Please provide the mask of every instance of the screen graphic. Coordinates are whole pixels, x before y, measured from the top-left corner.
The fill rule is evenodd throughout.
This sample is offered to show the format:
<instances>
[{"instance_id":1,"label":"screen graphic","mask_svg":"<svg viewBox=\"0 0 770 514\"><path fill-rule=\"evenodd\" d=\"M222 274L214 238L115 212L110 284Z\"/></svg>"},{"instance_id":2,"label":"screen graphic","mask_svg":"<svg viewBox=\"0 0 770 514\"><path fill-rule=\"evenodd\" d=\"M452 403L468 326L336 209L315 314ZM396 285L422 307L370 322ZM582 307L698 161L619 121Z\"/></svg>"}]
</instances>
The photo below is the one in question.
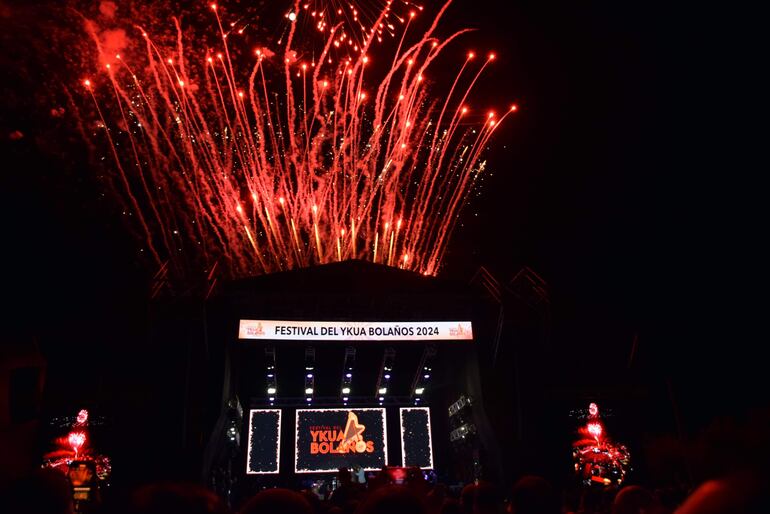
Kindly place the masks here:
<instances>
[{"instance_id":1,"label":"screen graphic","mask_svg":"<svg viewBox=\"0 0 770 514\"><path fill-rule=\"evenodd\" d=\"M252 409L249 413L249 421L247 455L247 474L273 474L279 472L280 462L280 442L281 420L281 409Z\"/></svg>"},{"instance_id":2,"label":"screen graphic","mask_svg":"<svg viewBox=\"0 0 770 514\"><path fill-rule=\"evenodd\" d=\"M419 467L423 469L433 469L433 455L429 409L425 407L400 408L400 419L402 450L402 465L406 467Z\"/></svg>"},{"instance_id":3,"label":"screen graphic","mask_svg":"<svg viewBox=\"0 0 770 514\"><path fill-rule=\"evenodd\" d=\"M348 340L353 341L456 341L473 341L472 321L369 322L351 321L303 321L259 320L240 320L238 337L242 340L299 340L332 341Z\"/></svg>"},{"instance_id":4,"label":"screen graphic","mask_svg":"<svg viewBox=\"0 0 770 514\"><path fill-rule=\"evenodd\" d=\"M383 408L368 408L366 409L297 409L296 418L295 473L324 472L335 472L342 467L352 468L358 466L365 470L381 469L387 462L387 453L386 414Z\"/></svg>"}]
</instances>

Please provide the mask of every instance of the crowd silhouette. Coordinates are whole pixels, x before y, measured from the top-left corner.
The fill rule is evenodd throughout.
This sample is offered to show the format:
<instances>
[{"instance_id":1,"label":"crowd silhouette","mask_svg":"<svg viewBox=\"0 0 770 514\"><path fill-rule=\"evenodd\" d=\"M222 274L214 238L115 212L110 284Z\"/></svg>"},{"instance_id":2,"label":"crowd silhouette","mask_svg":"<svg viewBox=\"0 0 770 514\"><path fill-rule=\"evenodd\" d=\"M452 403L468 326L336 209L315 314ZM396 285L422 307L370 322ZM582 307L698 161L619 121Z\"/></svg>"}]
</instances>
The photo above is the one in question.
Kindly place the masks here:
<instances>
[{"instance_id":1,"label":"crowd silhouette","mask_svg":"<svg viewBox=\"0 0 770 514\"><path fill-rule=\"evenodd\" d=\"M543 477L532 475L523 476L506 489L485 481L474 482L455 492L443 484L427 482L418 470L409 474L402 484L393 484L388 473L384 472L373 475L365 484L353 480L349 469L341 468L338 474L338 486L327 494L320 495L310 490L293 490L285 488L268 488L260 491L240 504L230 507L215 493L200 484L180 482L162 482L146 484L104 502L96 501L76 508L66 475L50 469L42 469L11 484L3 493L0 511L9 514L73 514L80 512L99 514L164 514L169 513L192 514L680 514L769 513L767 482L760 474L744 471L705 481L676 503L669 502L664 491L652 490L640 485L629 485L619 488L585 487L576 495L562 494Z\"/></svg>"}]
</instances>

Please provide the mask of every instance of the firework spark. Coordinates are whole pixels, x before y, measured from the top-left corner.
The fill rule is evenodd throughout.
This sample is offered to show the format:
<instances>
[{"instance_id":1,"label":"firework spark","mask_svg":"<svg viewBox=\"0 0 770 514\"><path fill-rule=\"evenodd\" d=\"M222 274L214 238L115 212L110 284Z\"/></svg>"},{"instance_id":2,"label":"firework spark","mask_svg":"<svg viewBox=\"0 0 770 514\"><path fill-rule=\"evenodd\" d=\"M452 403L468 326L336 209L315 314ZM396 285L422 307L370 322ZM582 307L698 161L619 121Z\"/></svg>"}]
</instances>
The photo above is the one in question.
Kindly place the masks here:
<instances>
[{"instance_id":1,"label":"firework spark","mask_svg":"<svg viewBox=\"0 0 770 514\"><path fill-rule=\"evenodd\" d=\"M93 101L95 147L107 149L113 184L146 244L143 250L163 271L170 266L184 276L196 270L231 278L356 258L433 275L438 271L454 224L486 162L481 157L488 141L515 106L498 115L493 111L474 117L467 101L480 76L495 58L494 53L482 58L469 51L459 63L450 86L438 97L430 93L427 80L440 53L465 30L440 39L434 33L447 8L444 4L428 28L419 33L406 22L390 53L374 54L372 46L379 36L377 30L365 32L358 52L333 60L334 47L340 44L340 24L328 27L320 55L307 60L292 24L280 48L256 47L246 69L228 41L222 7L210 4L211 19L219 31L218 48L188 50L180 21L176 20L177 44L169 50L140 28L144 49L133 61L119 54L107 55L93 26L87 24L104 70L82 81L84 89ZM369 26L380 26L391 12L389 1ZM295 2L297 12L305 5Z\"/></svg>"},{"instance_id":2,"label":"firework spark","mask_svg":"<svg viewBox=\"0 0 770 514\"><path fill-rule=\"evenodd\" d=\"M339 27L335 30L334 47L357 52L371 39L382 42L383 37L396 35L399 26L409 23L417 13L423 10L423 6L406 0L353 0L307 0L296 4L285 15L286 20L291 23L299 22L302 26L309 25L319 32L329 34L331 27Z\"/></svg>"}]
</instances>

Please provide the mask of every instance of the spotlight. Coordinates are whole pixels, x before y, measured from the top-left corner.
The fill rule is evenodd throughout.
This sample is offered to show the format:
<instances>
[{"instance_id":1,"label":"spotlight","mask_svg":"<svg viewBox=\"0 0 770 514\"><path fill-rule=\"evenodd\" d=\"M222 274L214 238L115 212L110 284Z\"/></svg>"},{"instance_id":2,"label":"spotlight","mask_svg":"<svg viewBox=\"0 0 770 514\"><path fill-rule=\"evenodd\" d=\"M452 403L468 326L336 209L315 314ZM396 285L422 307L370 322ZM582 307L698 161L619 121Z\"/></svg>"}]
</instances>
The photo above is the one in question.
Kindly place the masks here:
<instances>
[{"instance_id":1,"label":"spotlight","mask_svg":"<svg viewBox=\"0 0 770 514\"><path fill-rule=\"evenodd\" d=\"M276 394L277 390L275 387L270 387L267 389L267 393L271 395Z\"/></svg>"},{"instance_id":2,"label":"spotlight","mask_svg":"<svg viewBox=\"0 0 770 514\"><path fill-rule=\"evenodd\" d=\"M424 390L423 386L415 389L415 394L419 395L423 394Z\"/></svg>"},{"instance_id":3,"label":"spotlight","mask_svg":"<svg viewBox=\"0 0 770 514\"><path fill-rule=\"evenodd\" d=\"M342 389L342 393L344 394L348 394L350 393L350 389L349 387L345 387Z\"/></svg>"},{"instance_id":4,"label":"spotlight","mask_svg":"<svg viewBox=\"0 0 770 514\"><path fill-rule=\"evenodd\" d=\"M305 391L306 394L313 394L314 390L315 389L308 387L310 388L306 388Z\"/></svg>"},{"instance_id":5,"label":"spotlight","mask_svg":"<svg viewBox=\"0 0 770 514\"><path fill-rule=\"evenodd\" d=\"M386 394L387 392L387 387L382 387L378 389L379 394Z\"/></svg>"}]
</instances>

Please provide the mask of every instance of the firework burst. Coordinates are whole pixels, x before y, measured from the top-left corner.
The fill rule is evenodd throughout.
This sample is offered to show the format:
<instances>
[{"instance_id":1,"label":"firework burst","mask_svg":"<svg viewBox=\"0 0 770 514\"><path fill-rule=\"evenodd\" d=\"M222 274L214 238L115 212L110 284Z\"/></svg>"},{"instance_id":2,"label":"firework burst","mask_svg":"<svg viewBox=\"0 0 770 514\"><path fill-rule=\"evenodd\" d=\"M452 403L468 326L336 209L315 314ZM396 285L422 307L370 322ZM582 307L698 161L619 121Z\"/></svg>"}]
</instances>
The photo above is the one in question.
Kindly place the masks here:
<instances>
[{"instance_id":1,"label":"firework burst","mask_svg":"<svg viewBox=\"0 0 770 514\"><path fill-rule=\"evenodd\" d=\"M94 148L102 149L112 171L109 179L145 243L142 251L162 269L173 269L179 277L216 269L218 277L233 278L349 259L362 259L432 275L438 271L458 215L486 164L481 155L493 133L516 106L473 116L467 100L480 76L496 57L467 52L439 97L431 93L428 83L438 57L465 29L440 39L435 31L449 3L439 10L428 27L418 32L409 22L392 42L393 51L373 53L378 31L364 30L358 51L341 58L333 49L341 44L342 24L329 25L318 57L307 57L293 23L279 48L256 47L249 50L251 62L245 67L243 51L234 52L224 10L214 3L209 6L211 22L217 29L218 43L207 48L189 49L180 20L175 19L176 45L161 45L142 27L131 29L141 36L143 50L130 59L120 54L110 54L93 24L86 24L98 51L103 71L84 80L83 87L92 102ZM368 26L379 27L391 12L388 2Z\"/></svg>"}]
</instances>

